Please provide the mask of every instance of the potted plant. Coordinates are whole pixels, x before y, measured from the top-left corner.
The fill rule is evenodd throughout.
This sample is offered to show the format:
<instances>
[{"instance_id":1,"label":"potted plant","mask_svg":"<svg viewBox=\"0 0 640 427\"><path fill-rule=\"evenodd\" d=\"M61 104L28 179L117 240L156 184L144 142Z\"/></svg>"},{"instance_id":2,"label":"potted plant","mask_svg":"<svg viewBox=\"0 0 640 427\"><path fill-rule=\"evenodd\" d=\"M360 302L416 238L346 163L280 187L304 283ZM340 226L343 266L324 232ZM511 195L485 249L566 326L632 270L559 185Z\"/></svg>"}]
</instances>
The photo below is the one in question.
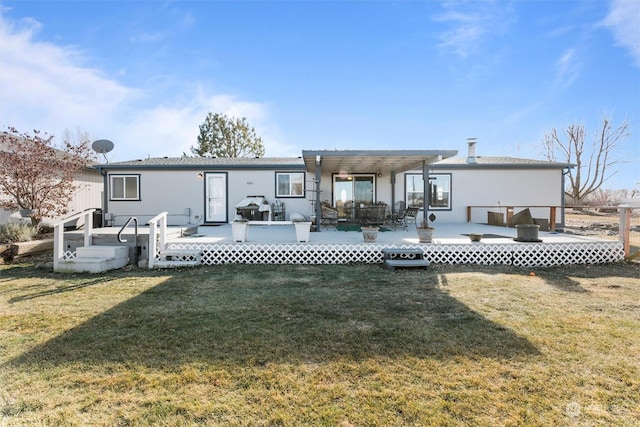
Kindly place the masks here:
<instances>
[{"instance_id":1,"label":"potted plant","mask_svg":"<svg viewBox=\"0 0 640 427\"><path fill-rule=\"evenodd\" d=\"M469 237L472 242L480 242L483 236L483 234L479 233L471 233L470 232Z\"/></svg>"},{"instance_id":2,"label":"potted plant","mask_svg":"<svg viewBox=\"0 0 640 427\"><path fill-rule=\"evenodd\" d=\"M233 240L236 242L244 242L248 240L248 233L249 229L248 224L248 220L241 217L236 217L232 223L232 228Z\"/></svg>"},{"instance_id":3,"label":"potted plant","mask_svg":"<svg viewBox=\"0 0 640 427\"><path fill-rule=\"evenodd\" d=\"M304 217L300 218L296 218L293 220L296 232L296 238L297 242L308 242L310 239L311 221L307 221Z\"/></svg>"},{"instance_id":4,"label":"potted plant","mask_svg":"<svg viewBox=\"0 0 640 427\"><path fill-rule=\"evenodd\" d=\"M375 226L363 226L362 228L361 226L364 241L368 243L371 243L376 241L378 232L379 231L379 227Z\"/></svg>"},{"instance_id":5,"label":"potted plant","mask_svg":"<svg viewBox=\"0 0 640 427\"><path fill-rule=\"evenodd\" d=\"M422 243L431 243L433 236L434 228L428 225L427 219L422 219L416 228L418 234L419 242Z\"/></svg>"}]
</instances>

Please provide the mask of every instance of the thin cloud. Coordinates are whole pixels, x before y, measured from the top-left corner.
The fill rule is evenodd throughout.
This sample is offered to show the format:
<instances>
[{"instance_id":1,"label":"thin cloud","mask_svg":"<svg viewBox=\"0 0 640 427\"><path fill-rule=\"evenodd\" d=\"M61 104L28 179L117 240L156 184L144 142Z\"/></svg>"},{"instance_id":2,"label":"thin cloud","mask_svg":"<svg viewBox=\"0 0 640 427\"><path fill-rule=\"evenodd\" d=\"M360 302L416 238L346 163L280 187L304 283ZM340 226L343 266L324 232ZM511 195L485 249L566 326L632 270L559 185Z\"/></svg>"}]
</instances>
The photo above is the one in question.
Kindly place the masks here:
<instances>
[{"instance_id":1,"label":"thin cloud","mask_svg":"<svg viewBox=\"0 0 640 427\"><path fill-rule=\"evenodd\" d=\"M129 40L133 43L153 43L161 41L165 39L165 35L159 32L142 32L137 34L130 36Z\"/></svg>"},{"instance_id":2,"label":"thin cloud","mask_svg":"<svg viewBox=\"0 0 640 427\"><path fill-rule=\"evenodd\" d=\"M484 42L492 36L501 35L510 24L512 20L508 9L502 9L503 4L490 2L477 2L473 3L459 2L444 2L445 12L434 17L434 21L443 23L450 27L439 35L439 46L446 51L452 52L461 59L465 59L479 52Z\"/></svg>"},{"instance_id":3,"label":"thin cloud","mask_svg":"<svg viewBox=\"0 0 640 427\"><path fill-rule=\"evenodd\" d=\"M260 103L241 100L231 95L211 94L209 90L198 86L184 89L173 100L166 92L158 93L125 85L115 78L106 77L102 71L85 65L90 59L77 48L36 41L35 37L41 29L41 24L33 19L25 19L17 23L5 20L0 13L0 56L2 60L2 71L0 75L0 92L2 96L0 107L1 126L13 126L25 131L36 129L59 135L67 128L78 128L97 138L106 138L113 141L117 147L108 157L113 161L152 156L179 156L196 142L199 126L210 111L238 117L245 117L263 139L268 155L289 155L292 148L281 142L278 128L270 122L266 106Z\"/></svg>"},{"instance_id":4,"label":"thin cloud","mask_svg":"<svg viewBox=\"0 0 640 427\"><path fill-rule=\"evenodd\" d=\"M137 97L136 91L102 75L99 71L81 65L86 60L76 48L59 46L49 43L33 41L42 25L32 19L20 20L20 28L5 21L0 15L0 56L2 60L2 73L0 73L0 92L3 98L0 108L0 116L9 123L1 123L27 129L38 128L53 131L64 123L64 127L73 127L77 124L94 122L96 118L113 113L123 101Z\"/></svg>"},{"instance_id":5,"label":"thin cloud","mask_svg":"<svg viewBox=\"0 0 640 427\"><path fill-rule=\"evenodd\" d=\"M556 61L556 80L561 87L564 88L571 86L578 77L579 75L580 63L575 49L569 49Z\"/></svg>"},{"instance_id":6,"label":"thin cloud","mask_svg":"<svg viewBox=\"0 0 640 427\"><path fill-rule=\"evenodd\" d=\"M609 13L602 24L610 29L618 45L623 46L628 49L634 61L636 66L640 67L640 3L636 0L611 0Z\"/></svg>"}]
</instances>

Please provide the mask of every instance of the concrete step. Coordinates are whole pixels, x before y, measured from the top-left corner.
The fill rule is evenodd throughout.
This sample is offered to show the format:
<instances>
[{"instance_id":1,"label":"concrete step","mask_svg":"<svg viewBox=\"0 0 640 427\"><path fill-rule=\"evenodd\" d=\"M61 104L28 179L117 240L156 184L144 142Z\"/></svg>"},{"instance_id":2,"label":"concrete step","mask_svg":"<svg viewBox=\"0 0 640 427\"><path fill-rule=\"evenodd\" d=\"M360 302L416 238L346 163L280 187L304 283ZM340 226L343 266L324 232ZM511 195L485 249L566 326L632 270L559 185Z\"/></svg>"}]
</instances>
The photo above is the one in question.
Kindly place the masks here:
<instances>
[{"instance_id":1,"label":"concrete step","mask_svg":"<svg viewBox=\"0 0 640 427\"><path fill-rule=\"evenodd\" d=\"M430 264L428 260L422 259L385 259L384 262L387 267L391 270L393 270L398 267L415 268L428 268Z\"/></svg>"},{"instance_id":2,"label":"concrete step","mask_svg":"<svg viewBox=\"0 0 640 427\"><path fill-rule=\"evenodd\" d=\"M127 265L128 261L128 258L105 258L91 257L89 258L78 257L60 262L56 271L59 272L81 272L98 273L121 268Z\"/></svg>"},{"instance_id":3,"label":"concrete step","mask_svg":"<svg viewBox=\"0 0 640 427\"><path fill-rule=\"evenodd\" d=\"M154 267L159 268L170 268L191 267L196 266L201 264L200 260L179 261L171 260L161 260L154 263Z\"/></svg>"},{"instance_id":4,"label":"concrete step","mask_svg":"<svg viewBox=\"0 0 640 427\"><path fill-rule=\"evenodd\" d=\"M98 273L121 268L127 265L129 260L128 255L129 250L127 246L84 246L76 248L76 257L59 262L56 271L61 272L81 272Z\"/></svg>"},{"instance_id":5,"label":"concrete step","mask_svg":"<svg viewBox=\"0 0 640 427\"><path fill-rule=\"evenodd\" d=\"M129 251L128 246L103 245L93 245L91 246L84 246L76 248L76 258L128 258Z\"/></svg>"}]
</instances>

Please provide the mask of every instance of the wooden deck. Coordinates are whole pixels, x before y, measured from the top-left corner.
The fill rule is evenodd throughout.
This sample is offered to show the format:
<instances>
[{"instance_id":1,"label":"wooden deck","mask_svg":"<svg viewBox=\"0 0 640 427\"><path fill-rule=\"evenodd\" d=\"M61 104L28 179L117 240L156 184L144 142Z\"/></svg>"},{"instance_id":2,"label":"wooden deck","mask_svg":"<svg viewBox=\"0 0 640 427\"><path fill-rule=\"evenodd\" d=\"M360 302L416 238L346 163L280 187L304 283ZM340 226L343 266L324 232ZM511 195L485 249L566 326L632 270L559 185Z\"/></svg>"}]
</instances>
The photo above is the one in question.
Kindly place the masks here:
<instances>
[{"instance_id":1,"label":"wooden deck","mask_svg":"<svg viewBox=\"0 0 640 427\"><path fill-rule=\"evenodd\" d=\"M209 265L232 263L280 263L329 264L358 262L371 263L382 263L384 259L383 250L387 248L404 248L419 249L424 252L424 259L431 263L456 264L505 264L529 266L551 266L556 265L608 263L622 261L624 254L622 242L592 238L556 232L539 232L539 242L516 242L517 231L513 228L491 226L482 224L436 224L433 243L419 243L415 227L411 226L405 230L379 232L376 243L365 243L361 232L326 229L311 233L310 242L297 244L294 227L289 224L277 224L251 223L248 242L239 243L233 242L230 226L226 225L215 227L199 227L196 234L171 239L167 245L170 249L202 250L202 263ZM484 235L480 242L470 242L470 233L480 233Z\"/></svg>"},{"instance_id":2,"label":"wooden deck","mask_svg":"<svg viewBox=\"0 0 640 427\"><path fill-rule=\"evenodd\" d=\"M622 242L555 232L539 232L539 242L516 242L517 229L480 224L436 224L433 243L419 243L415 227L411 224L408 229L380 231L375 243L365 243L361 231L340 231L330 228L311 233L310 242L297 243L294 226L289 222L250 222L248 242L233 242L231 225L168 227L166 251L198 251L201 255L201 264L208 265L235 263L258 264L309 264L384 263L383 249L418 249L424 252L424 259L433 264L503 264L529 266L545 266L579 264L593 264L619 262L625 257ZM118 228L102 228L94 230L94 244L114 244ZM65 233L65 246L69 257L73 257L74 245L80 245L82 231ZM149 257L147 251L149 227L139 227L138 244L141 248L141 260ZM472 233L480 233L484 235L480 242L472 242L468 235ZM129 246L133 246L132 230L127 230L124 236Z\"/></svg>"}]
</instances>

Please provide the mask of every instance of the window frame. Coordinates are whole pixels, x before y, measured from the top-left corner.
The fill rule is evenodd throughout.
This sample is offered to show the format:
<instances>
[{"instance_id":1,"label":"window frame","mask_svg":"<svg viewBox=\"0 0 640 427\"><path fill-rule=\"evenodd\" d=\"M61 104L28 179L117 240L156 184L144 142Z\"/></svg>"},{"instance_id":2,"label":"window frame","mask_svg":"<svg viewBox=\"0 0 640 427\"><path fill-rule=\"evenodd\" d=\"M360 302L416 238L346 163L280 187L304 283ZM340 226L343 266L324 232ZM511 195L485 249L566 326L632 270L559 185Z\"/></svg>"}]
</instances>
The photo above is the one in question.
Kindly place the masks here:
<instances>
[{"instance_id":1,"label":"window frame","mask_svg":"<svg viewBox=\"0 0 640 427\"><path fill-rule=\"evenodd\" d=\"M140 186L141 174L109 174L109 201L141 201L141 193ZM135 178L136 182L136 193L135 197L127 197L127 191L126 180L129 178ZM123 197L114 197L114 180L119 178L123 179Z\"/></svg>"},{"instance_id":2,"label":"window frame","mask_svg":"<svg viewBox=\"0 0 640 427\"><path fill-rule=\"evenodd\" d=\"M445 198L446 202L445 206L432 206L431 203L433 197L431 193L429 196L429 204L428 211L452 211L453 182L451 173L430 173L428 178L431 184L433 178L440 177L447 178L448 184L448 191ZM418 177L422 178L424 174L418 173L405 173L405 190L404 195L407 206L410 206L409 199L410 201L409 192L409 177ZM417 207L424 208L424 183L422 183L422 190L413 192L410 193L422 194L423 204Z\"/></svg>"},{"instance_id":3,"label":"window frame","mask_svg":"<svg viewBox=\"0 0 640 427\"><path fill-rule=\"evenodd\" d=\"M302 171L275 171L275 192L276 198L305 198L306 190L306 172ZM280 193L280 183L279 178L282 176L288 176L289 178L288 186L289 194L284 194ZM302 185L300 194L293 194L293 191L296 185L300 184L299 182L296 182L291 178L295 175L300 175L301 179L301 186Z\"/></svg>"}]
</instances>

